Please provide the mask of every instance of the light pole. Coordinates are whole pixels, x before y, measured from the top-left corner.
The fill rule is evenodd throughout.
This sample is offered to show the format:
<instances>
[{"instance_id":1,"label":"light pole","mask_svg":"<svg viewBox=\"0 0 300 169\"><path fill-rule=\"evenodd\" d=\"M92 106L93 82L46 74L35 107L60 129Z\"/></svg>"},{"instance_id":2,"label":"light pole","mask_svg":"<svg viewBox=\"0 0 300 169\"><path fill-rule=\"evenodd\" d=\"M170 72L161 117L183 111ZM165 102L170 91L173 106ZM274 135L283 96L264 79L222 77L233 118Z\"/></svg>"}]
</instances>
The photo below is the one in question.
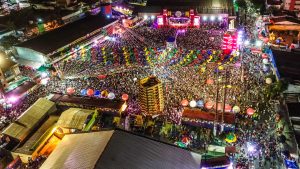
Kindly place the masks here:
<instances>
[{"instance_id":1,"label":"light pole","mask_svg":"<svg viewBox=\"0 0 300 169\"><path fill-rule=\"evenodd\" d=\"M218 115L218 111L217 107L218 107L219 87L219 79L218 81L219 75L219 71L217 66L216 82L217 80L216 84L217 82L216 91L217 89L216 93L216 97L215 104L216 105L215 112L215 117L213 129L213 135L216 136L217 134L217 127Z\"/></svg>"}]
</instances>

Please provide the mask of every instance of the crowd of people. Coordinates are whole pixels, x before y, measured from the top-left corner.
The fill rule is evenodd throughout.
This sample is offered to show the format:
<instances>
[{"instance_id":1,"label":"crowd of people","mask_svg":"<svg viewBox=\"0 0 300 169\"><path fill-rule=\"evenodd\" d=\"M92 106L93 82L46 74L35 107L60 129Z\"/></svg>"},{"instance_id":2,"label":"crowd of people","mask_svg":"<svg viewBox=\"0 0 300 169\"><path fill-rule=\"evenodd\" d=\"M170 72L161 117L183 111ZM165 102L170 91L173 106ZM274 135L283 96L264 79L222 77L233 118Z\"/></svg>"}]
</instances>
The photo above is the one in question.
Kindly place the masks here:
<instances>
[{"instance_id":1,"label":"crowd of people","mask_svg":"<svg viewBox=\"0 0 300 169\"><path fill-rule=\"evenodd\" d=\"M199 150L204 150L206 145L212 142L213 133L211 128L201 127L192 127L188 125L182 125L181 116L183 108L181 101L185 99L189 101L196 100L202 100L206 103L213 102L216 106L212 108L202 107L202 111L214 112L219 103L225 103L231 106L239 106L242 111L235 125L238 138L236 145L241 153L237 161L246 164L245 160L248 156L244 146L249 140L257 143L261 148L264 157L276 156L274 152L273 136L263 137L266 128L273 117L269 115L275 111L270 106L255 114L261 113L258 118L254 119L243 113L248 108L255 108L263 98L264 83L268 71L263 69L263 63L260 55L256 55L245 49L240 51L240 55L236 54L226 55L221 52L223 29L216 27L211 30L192 28L185 29L181 34L175 28L157 28L140 25L132 31L124 29L122 35L115 35L101 43L93 44L97 51L96 56L89 56L89 60L80 56L68 58L53 65L57 70L57 75L51 77L47 84L39 86L36 90L14 105L1 113L11 121L15 119L40 97L44 97L51 93L67 94L67 89L71 87L75 89L75 95L81 95L81 89L89 89L112 92L119 99L124 93L129 94L128 107L125 113L137 115L142 113L138 102L139 80L154 74L162 81L163 85L165 107L163 114L165 119L160 126L157 120L150 119L144 122L153 121L155 127L148 135L155 137L174 143L182 142L183 138L189 138L188 148ZM177 49L165 49L164 44L166 39L171 36L176 37ZM22 69L22 71L30 77L34 77L32 70ZM248 129L252 124L261 126L256 128ZM172 128L166 129L168 125Z\"/></svg>"},{"instance_id":2,"label":"crowd of people","mask_svg":"<svg viewBox=\"0 0 300 169\"><path fill-rule=\"evenodd\" d=\"M39 87L35 89L32 93L27 94L22 98L16 102L15 102L8 104L1 109L0 114L1 115L0 124L1 129L2 129L15 120L23 113L34 103L39 99L39 98L44 97L48 94L49 94L49 90L44 86L39 86Z\"/></svg>"}]
</instances>

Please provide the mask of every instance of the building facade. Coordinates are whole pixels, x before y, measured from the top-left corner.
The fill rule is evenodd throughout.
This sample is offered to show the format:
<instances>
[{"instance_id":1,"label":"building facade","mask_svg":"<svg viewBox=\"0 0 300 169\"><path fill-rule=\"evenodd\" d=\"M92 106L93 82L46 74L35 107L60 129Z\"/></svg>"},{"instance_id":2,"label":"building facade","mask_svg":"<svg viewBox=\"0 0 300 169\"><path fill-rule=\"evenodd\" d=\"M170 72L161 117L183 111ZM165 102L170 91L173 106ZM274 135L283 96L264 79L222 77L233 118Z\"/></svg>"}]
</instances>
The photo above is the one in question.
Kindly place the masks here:
<instances>
[{"instance_id":1,"label":"building facade","mask_svg":"<svg viewBox=\"0 0 300 169\"><path fill-rule=\"evenodd\" d=\"M164 107L164 103L163 90L161 81L154 76L150 76L141 80L139 86L139 100L143 114L150 115L154 115L161 114L163 111Z\"/></svg>"}]
</instances>

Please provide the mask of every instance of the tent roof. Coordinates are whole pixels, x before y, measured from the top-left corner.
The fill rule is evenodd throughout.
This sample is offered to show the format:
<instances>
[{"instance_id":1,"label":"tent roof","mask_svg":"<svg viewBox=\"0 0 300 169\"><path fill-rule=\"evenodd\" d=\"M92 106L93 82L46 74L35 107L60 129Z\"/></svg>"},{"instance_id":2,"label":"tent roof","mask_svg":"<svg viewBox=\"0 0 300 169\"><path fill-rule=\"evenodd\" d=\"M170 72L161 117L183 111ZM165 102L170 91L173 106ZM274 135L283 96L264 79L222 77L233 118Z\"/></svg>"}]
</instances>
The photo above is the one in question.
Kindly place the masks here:
<instances>
[{"instance_id":1,"label":"tent roof","mask_svg":"<svg viewBox=\"0 0 300 169\"><path fill-rule=\"evenodd\" d=\"M205 112L199 109L194 108L196 109L185 108L182 115L183 118L193 119L197 119L209 121L214 121L215 117L215 114L210 112ZM233 113L229 113L225 112L224 115L224 122L228 124L233 124L234 122L234 115ZM218 117L221 118L221 116Z\"/></svg>"},{"instance_id":2,"label":"tent roof","mask_svg":"<svg viewBox=\"0 0 300 169\"><path fill-rule=\"evenodd\" d=\"M89 16L61 27L45 33L37 37L24 42L17 45L15 46L29 48L44 54L46 55L58 49L67 45L84 36L113 22L117 20L113 19L109 19L104 16L100 15L89 15Z\"/></svg>"},{"instance_id":3,"label":"tent roof","mask_svg":"<svg viewBox=\"0 0 300 169\"><path fill-rule=\"evenodd\" d=\"M187 169L196 169L200 167L201 155L189 151L172 145L160 142L124 131L120 130L113 131L105 131L90 133L66 135L42 166L41 169L54 169L58 168L62 169L75 168L73 167L80 168L91 169L95 168L100 169L136 169L140 168L147 169L153 168L158 169L174 168Z\"/></svg>"},{"instance_id":4,"label":"tent roof","mask_svg":"<svg viewBox=\"0 0 300 169\"><path fill-rule=\"evenodd\" d=\"M82 129L83 125L89 114L93 112L93 110L89 110L76 108L70 108L62 113L57 123L58 126L71 129Z\"/></svg>"}]
</instances>

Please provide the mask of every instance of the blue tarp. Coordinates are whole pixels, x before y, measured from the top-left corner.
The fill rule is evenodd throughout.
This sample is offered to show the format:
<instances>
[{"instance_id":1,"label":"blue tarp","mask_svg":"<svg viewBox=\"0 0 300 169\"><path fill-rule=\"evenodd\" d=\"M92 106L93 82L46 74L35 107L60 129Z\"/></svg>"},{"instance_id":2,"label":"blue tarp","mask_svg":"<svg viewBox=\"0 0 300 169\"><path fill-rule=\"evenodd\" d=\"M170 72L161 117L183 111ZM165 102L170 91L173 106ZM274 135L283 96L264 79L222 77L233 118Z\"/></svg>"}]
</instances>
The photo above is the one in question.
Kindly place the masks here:
<instances>
[{"instance_id":1,"label":"blue tarp","mask_svg":"<svg viewBox=\"0 0 300 169\"><path fill-rule=\"evenodd\" d=\"M299 169L299 167L296 161L294 160L285 159L284 161L286 166L286 168L291 169Z\"/></svg>"}]
</instances>

